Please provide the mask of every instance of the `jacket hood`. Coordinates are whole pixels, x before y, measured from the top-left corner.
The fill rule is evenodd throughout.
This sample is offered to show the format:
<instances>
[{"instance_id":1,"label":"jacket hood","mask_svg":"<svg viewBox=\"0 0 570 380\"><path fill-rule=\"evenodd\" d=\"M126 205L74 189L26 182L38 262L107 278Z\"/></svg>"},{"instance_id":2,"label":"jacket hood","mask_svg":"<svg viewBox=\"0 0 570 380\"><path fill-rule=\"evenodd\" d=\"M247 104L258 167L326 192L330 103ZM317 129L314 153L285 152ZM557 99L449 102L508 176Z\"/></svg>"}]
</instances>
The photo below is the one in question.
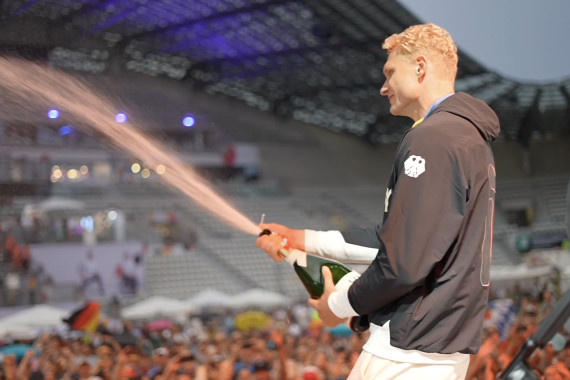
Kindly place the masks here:
<instances>
[{"instance_id":1,"label":"jacket hood","mask_svg":"<svg viewBox=\"0 0 570 380\"><path fill-rule=\"evenodd\" d=\"M442 112L448 112L454 114L470 121L479 131L486 141L492 142L500 135L500 125L498 117L494 111L483 101L463 92L459 92L444 100L436 109L433 113Z\"/></svg>"}]
</instances>

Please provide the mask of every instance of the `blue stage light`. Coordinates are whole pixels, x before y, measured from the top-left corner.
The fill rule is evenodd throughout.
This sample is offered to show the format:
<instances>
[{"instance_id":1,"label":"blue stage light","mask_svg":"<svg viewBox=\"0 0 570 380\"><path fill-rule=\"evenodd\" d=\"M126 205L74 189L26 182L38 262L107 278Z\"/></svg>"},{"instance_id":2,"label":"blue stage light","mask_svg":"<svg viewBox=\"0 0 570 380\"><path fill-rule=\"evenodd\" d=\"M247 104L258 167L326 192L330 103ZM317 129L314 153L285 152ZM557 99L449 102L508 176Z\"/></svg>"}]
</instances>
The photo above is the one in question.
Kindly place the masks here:
<instances>
[{"instance_id":1,"label":"blue stage light","mask_svg":"<svg viewBox=\"0 0 570 380\"><path fill-rule=\"evenodd\" d=\"M185 118L184 116L183 122L182 122L184 126L188 127L192 127L195 123L195 119L191 116L186 116Z\"/></svg>"},{"instance_id":2,"label":"blue stage light","mask_svg":"<svg viewBox=\"0 0 570 380\"><path fill-rule=\"evenodd\" d=\"M71 134L74 130L74 127L71 125L67 125L59 128L59 135L62 136Z\"/></svg>"}]
</instances>

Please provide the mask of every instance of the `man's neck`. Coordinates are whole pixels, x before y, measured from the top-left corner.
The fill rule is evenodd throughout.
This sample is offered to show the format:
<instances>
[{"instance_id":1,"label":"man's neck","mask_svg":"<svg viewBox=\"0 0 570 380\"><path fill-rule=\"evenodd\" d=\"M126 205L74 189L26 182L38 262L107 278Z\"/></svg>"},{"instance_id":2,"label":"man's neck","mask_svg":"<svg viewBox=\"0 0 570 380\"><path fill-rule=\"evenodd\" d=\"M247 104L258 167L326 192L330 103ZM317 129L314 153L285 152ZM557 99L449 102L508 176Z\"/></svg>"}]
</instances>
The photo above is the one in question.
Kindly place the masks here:
<instances>
[{"instance_id":1,"label":"man's neck","mask_svg":"<svg viewBox=\"0 0 570 380\"><path fill-rule=\"evenodd\" d=\"M429 91L425 91L418 100L418 106L413 118L414 122L424 117L435 102L444 96L454 92L454 88L453 85L442 85Z\"/></svg>"}]
</instances>

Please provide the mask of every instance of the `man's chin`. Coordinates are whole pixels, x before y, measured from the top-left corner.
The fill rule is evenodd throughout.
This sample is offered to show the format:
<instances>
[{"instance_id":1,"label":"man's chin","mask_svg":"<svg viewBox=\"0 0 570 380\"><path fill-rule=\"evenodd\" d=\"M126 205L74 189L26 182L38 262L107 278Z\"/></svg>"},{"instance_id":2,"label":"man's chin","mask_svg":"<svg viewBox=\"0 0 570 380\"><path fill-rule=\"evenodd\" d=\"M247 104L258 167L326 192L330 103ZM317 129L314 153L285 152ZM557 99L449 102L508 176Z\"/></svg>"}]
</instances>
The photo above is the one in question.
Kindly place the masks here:
<instances>
[{"instance_id":1,"label":"man's chin","mask_svg":"<svg viewBox=\"0 0 570 380\"><path fill-rule=\"evenodd\" d=\"M397 106L393 105L390 108L390 113L394 116L402 116L400 112L400 110Z\"/></svg>"}]
</instances>

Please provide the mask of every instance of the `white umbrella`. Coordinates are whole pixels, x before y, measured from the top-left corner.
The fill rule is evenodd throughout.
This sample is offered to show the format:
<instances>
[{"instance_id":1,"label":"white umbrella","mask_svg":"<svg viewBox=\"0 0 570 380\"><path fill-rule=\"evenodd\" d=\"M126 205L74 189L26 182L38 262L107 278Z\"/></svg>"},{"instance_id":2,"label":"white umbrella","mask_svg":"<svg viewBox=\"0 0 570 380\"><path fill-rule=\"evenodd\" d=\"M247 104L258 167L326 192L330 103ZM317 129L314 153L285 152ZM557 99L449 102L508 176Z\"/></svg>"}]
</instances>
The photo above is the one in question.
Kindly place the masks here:
<instances>
[{"instance_id":1,"label":"white umbrella","mask_svg":"<svg viewBox=\"0 0 570 380\"><path fill-rule=\"evenodd\" d=\"M252 307L262 309L271 309L281 307L288 307L291 303L291 299L285 295L260 288L253 288L236 295L231 298L229 306L235 309L242 309Z\"/></svg>"},{"instance_id":2,"label":"white umbrella","mask_svg":"<svg viewBox=\"0 0 570 380\"><path fill-rule=\"evenodd\" d=\"M191 304L199 308L210 307L225 307L229 305L231 298L231 296L221 291L213 289L205 289L196 295L188 299Z\"/></svg>"},{"instance_id":3,"label":"white umbrella","mask_svg":"<svg viewBox=\"0 0 570 380\"><path fill-rule=\"evenodd\" d=\"M153 296L151 297L125 308L121 312L121 316L126 319L136 320L145 319L150 319L164 317L178 318L193 310L192 309L192 305L187 302L171 298L160 296Z\"/></svg>"}]
</instances>

